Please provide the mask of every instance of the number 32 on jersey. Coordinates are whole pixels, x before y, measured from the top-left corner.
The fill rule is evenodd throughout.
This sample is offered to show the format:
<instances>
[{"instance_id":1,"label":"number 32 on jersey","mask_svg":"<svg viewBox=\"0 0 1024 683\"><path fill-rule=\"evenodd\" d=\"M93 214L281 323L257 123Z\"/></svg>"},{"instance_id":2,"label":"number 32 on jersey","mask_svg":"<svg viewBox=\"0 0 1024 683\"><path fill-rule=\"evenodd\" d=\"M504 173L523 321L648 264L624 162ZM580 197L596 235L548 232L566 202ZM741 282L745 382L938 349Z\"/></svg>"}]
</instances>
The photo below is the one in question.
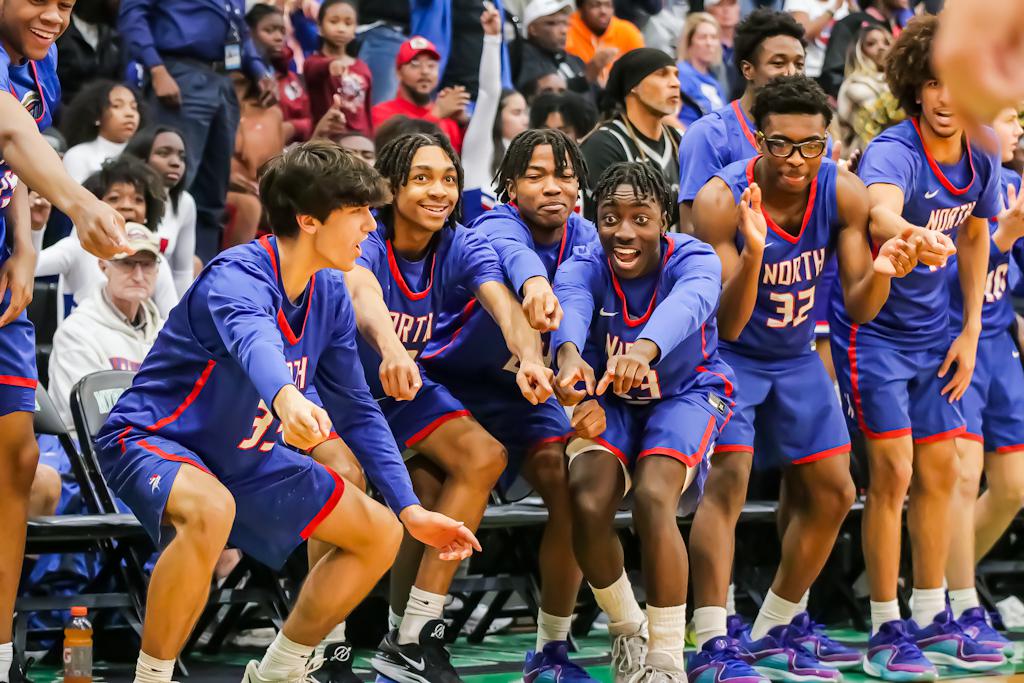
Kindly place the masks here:
<instances>
[{"instance_id":1,"label":"number 32 on jersey","mask_svg":"<svg viewBox=\"0 0 1024 683\"><path fill-rule=\"evenodd\" d=\"M770 299L777 304L775 313L779 317L769 317L765 323L770 328L798 327L807 321L815 303L815 287L811 287L797 292L770 292Z\"/></svg>"}]
</instances>

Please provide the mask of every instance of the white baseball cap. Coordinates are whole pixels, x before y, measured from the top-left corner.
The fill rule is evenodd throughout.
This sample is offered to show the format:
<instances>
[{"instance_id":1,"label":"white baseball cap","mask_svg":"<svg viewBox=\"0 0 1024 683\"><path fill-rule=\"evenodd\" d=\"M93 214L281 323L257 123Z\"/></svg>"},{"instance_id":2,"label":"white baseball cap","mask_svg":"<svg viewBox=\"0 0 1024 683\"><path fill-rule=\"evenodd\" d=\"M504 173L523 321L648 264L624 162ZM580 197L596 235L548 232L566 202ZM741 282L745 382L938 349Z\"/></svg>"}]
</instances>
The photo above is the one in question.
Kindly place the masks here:
<instances>
[{"instance_id":1,"label":"white baseball cap","mask_svg":"<svg viewBox=\"0 0 1024 683\"><path fill-rule=\"evenodd\" d=\"M574 0L532 0L527 6L524 11L522 25L522 32L525 37L529 25L538 19L558 13L567 9L571 10L575 8L575 4Z\"/></svg>"}]
</instances>

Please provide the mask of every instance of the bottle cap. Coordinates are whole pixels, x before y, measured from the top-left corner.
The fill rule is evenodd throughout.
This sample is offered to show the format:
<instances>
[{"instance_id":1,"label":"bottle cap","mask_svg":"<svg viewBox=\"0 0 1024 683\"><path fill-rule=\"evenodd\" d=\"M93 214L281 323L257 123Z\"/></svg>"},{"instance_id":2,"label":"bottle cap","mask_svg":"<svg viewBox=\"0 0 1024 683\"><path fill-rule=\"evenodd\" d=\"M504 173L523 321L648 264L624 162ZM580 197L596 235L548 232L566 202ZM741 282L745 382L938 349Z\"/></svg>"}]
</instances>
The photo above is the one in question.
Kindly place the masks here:
<instances>
[{"instance_id":1,"label":"bottle cap","mask_svg":"<svg viewBox=\"0 0 1024 683\"><path fill-rule=\"evenodd\" d=\"M71 615L74 617L82 617L87 616L88 612L87 608L83 606L75 606L71 608Z\"/></svg>"}]
</instances>

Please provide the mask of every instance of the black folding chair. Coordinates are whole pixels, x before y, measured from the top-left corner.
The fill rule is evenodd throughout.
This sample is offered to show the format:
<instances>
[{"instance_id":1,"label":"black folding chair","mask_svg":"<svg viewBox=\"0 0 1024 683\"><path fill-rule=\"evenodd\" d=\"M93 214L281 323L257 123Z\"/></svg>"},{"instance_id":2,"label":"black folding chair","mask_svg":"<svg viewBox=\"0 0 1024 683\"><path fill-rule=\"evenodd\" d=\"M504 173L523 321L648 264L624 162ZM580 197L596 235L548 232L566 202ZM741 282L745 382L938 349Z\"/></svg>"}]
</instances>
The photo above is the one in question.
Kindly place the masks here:
<instances>
[{"instance_id":1,"label":"black folding chair","mask_svg":"<svg viewBox=\"0 0 1024 683\"><path fill-rule=\"evenodd\" d=\"M98 554L100 560L98 573L78 595L23 595L16 601L15 640L18 653L24 652L27 638L27 621L23 616L33 612L68 609L77 605L108 612L100 615L96 625L102 628L106 616L119 614L137 634L141 634L143 596L145 589L144 578L140 573L131 571L127 555L130 548L151 545L147 535L133 515L106 512L98 504L94 482L89 476L86 464L52 401L41 384L36 391L35 434L54 436L70 462L72 475L79 487L86 514L41 517L29 519L26 546L27 554L84 552ZM60 629L47 629L40 636L57 635Z\"/></svg>"}]
</instances>

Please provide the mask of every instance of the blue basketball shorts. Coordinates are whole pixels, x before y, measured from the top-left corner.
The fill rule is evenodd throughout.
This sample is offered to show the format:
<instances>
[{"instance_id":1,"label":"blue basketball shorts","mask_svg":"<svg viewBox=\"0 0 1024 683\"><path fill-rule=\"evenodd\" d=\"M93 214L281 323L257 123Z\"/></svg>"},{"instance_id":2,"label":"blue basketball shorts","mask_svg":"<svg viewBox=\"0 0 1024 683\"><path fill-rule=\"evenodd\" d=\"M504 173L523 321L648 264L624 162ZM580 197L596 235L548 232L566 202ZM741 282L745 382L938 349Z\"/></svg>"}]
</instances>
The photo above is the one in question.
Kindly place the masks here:
<instances>
[{"instance_id":1,"label":"blue basketball shorts","mask_svg":"<svg viewBox=\"0 0 1024 683\"><path fill-rule=\"evenodd\" d=\"M1024 450L1024 371L1020 362L1020 353L1009 331L1003 331L998 334L980 337L975 368L971 384L962 399L961 406L966 424L966 431L962 437L983 443L987 452L1011 452Z\"/></svg>"},{"instance_id":2,"label":"blue basketball shorts","mask_svg":"<svg viewBox=\"0 0 1024 683\"><path fill-rule=\"evenodd\" d=\"M0 416L15 412L35 412L35 391L38 382L35 355L35 343L34 328L24 311L17 318L0 329ZM10 303L10 290L5 290L0 299L0 311L6 310Z\"/></svg>"}]
</instances>

